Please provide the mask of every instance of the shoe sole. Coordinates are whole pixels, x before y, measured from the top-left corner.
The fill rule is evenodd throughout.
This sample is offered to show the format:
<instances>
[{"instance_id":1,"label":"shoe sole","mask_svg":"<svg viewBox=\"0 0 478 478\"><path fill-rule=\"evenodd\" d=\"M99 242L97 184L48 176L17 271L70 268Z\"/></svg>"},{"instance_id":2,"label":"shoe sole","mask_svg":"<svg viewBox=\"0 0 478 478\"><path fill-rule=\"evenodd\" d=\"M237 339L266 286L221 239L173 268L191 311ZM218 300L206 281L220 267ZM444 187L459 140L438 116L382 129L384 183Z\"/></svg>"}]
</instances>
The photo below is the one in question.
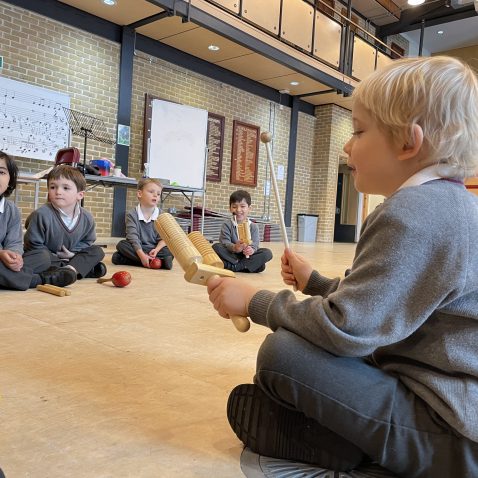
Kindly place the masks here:
<instances>
[{"instance_id":1,"label":"shoe sole","mask_svg":"<svg viewBox=\"0 0 478 478\"><path fill-rule=\"evenodd\" d=\"M375 464L361 466L355 470L347 472L338 472L299 462L273 458L256 454L246 447L243 451L240 458L240 463L241 469L246 478L398 478L397 476Z\"/></svg>"},{"instance_id":2,"label":"shoe sole","mask_svg":"<svg viewBox=\"0 0 478 478\"><path fill-rule=\"evenodd\" d=\"M266 396L256 385L244 384L236 387L230 394L227 406L227 416L232 429L240 440L254 452L265 456L314 464L327 468L343 470L350 470L364 458L362 453L357 454L356 448L337 435L322 427L318 423L299 412L287 409ZM349 455L344 453L353 448Z\"/></svg>"}]
</instances>

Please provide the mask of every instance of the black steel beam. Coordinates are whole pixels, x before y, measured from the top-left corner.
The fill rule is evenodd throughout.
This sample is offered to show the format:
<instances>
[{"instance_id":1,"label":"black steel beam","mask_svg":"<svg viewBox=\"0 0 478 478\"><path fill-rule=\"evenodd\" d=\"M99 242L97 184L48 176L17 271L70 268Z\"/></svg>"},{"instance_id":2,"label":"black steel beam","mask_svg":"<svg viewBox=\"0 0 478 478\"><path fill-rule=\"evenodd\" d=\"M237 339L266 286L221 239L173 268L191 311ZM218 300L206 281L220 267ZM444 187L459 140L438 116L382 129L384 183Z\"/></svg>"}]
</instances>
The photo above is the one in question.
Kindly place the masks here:
<instances>
[{"instance_id":1,"label":"black steel beam","mask_svg":"<svg viewBox=\"0 0 478 478\"><path fill-rule=\"evenodd\" d=\"M325 72L316 67L310 65L289 54L274 47L253 36L252 36L233 26L209 14L186 2L175 2L175 0L147 0L151 3L165 9L171 9L175 6L176 13L180 16L185 17L189 16L192 21L249 49L259 53L310 78L320 82L332 88L342 90L349 93L353 90L352 86Z\"/></svg>"},{"instance_id":2,"label":"black steel beam","mask_svg":"<svg viewBox=\"0 0 478 478\"><path fill-rule=\"evenodd\" d=\"M382 38L401 33L421 29L421 20L425 18L427 27L439 25L472 17L478 15L473 5L454 10L450 13L451 8L444 7L437 9L435 4L424 4L421 6L405 10L402 14L399 22L392 24L378 27L377 32L377 37Z\"/></svg>"},{"instance_id":3,"label":"black steel beam","mask_svg":"<svg viewBox=\"0 0 478 478\"><path fill-rule=\"evenodd\" d=\"M299 105L300 101L298 97L293 97L290 124L287 173L286 188L284 215L284 222L287 227L291 226L292 211L293 203L293 195L294 187L295 169L298 129L298 121Z\"/></svg>"},{"instance_id":4,"label":"black steel beam","mask_svg":"<svg viewBox=\"0 0 478 478\"><path fill-rule=\"evenodd\" d=\"M130 126L131 118L131 110L133 79L133 68L135 45L135 30L129 27L123 27L121 45L118 97L118 104L117 123L123 125ZM125 187L115 187L113 194L113 205L111 235L114 237L124 237L125 233L125 224L126 202L127 192ZM128 176L129 152L129 146L123 145L116 143L115 152L115 165L120 166L124 174Z\"/></svg>"},{"instance_id":5,"label":"black steel beam","mask_svg":"<svg viewBox=\"0 0 478 478\"><path fill-rule=\"evenodd\" d=\"M137 21L128 25L128 27L135 29L149 24L170 16L173 15L168 11L165 11L158 13Z\"/></svg>"},{"instance_id":6,"label":"black steel beam","mask_svg":"<svg viewBox=\"0 0 478 478\"><path fill-rule=\"evenodd\" d=\"M121 26L108 21L71 6L67 5L56 0L4 0L8 3L42 15L65 24L75 27L114 42L121 43Z\"/></svg>"}]
</instances>

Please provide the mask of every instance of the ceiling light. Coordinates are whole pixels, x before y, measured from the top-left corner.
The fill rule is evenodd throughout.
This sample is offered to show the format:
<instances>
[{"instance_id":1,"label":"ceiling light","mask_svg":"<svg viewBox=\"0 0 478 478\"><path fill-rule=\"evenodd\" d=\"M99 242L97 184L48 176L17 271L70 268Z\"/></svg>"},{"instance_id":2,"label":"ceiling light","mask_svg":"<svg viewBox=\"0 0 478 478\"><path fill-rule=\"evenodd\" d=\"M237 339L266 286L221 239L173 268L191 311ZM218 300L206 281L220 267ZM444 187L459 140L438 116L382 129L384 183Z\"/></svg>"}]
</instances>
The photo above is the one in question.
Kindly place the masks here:
<instances>
[{"instance_id":1,"label":"ceiling light","mask_svg":"<svg viewBox=\"0 0 478 478\"><path fill-rule=\"evenodd\" d=\"M290 84L292 86L298 86L300 83L297 81L291 81Z\"/></svg>"},{"instance_id":2,"label":"ceiling light","mask_svg":"<svg viewBox=\"0 0 478 478\"><path fill-rule=\"evenodd\" d=\"M103 0L103 3L106 5L110 6L114 6L116 4L116 0Z\"/></svg>"},{"instance_id":3,"label":"ceiling light","mask_svg":"<svg viewBox=\"0 0 478 478\"><path fill-rule=\"evenodd\" d=\"M425 0L408 0L407 4L414 6L420 5L426 2L425 1Z\"/></svg>"},{"instance_id":4,"label":"ceiling light","mask_svg":"<svg viewBox=\"0 0 478 478\"><path fill-rule=\"evenodd\" d=\"M444 33L444 31L442 30L438 30L437 33L439 35L443 35Z\"/></svg>"},{"instance_id":5,"label":"ceiling light","mask_svg":"<svg viewBox=\"0 0 478 478\"><path fill-rule=\"evenodd\" d=\"M208 46L208 49L211 51L216 51L220 50L220 47L216 45L212 44Z\"/></svg>"}]
</instances>

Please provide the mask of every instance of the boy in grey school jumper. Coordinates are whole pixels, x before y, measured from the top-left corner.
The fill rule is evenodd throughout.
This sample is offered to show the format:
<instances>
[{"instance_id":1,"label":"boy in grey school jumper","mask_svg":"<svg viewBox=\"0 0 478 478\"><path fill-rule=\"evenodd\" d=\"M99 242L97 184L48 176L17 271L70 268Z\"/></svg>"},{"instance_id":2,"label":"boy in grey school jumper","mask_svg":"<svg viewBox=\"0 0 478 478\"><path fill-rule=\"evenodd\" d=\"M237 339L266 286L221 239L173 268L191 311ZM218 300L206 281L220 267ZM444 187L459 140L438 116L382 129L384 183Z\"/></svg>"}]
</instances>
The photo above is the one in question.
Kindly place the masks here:
<instances>
[{"instance_id":1,"label":"boy in grey school jumper","mask_svg":"<svg viewBox=\"0 0 478 478\"><path fill-rule=\"evenodd\" d=\"M31 251L23 254L22 222L20 212L15 203L6 199L16 188L18 169L13 159L0 150L0 289L25 290L41 284L50 284L62 287L69 285L76 281L76 275L70 269L62 268L50 269L49 254L41 250Z\"/></svg>"},{"instance_id":2,"label":"boy in grey school jumper","mask_svg":"<svg viewBox=\"0 0 478 478\"><path fill-rule=\"evenodd\" d=\"M239 279L212 278L207 282L210 299L221 316L248 315L252 321L272 329L259 350L254 384L239 385L230 394L227 413L230 425L243 443L257 453L290 460L302 461L337 470L348 470L370 460L404 478L478 478L478 197L467 191L462 181L478 171L478 80L472 69L453 57L399 59L364 79L355 90L352 114L353 136L344 147L358 192L384 195L387 199L365 219L350 273L344 279L324 277L297 254L287 249L281 259L283 281L310 296L304 300L288 289L276 293L257 289Z\"/></svg>"},{"instance_id":3,"label":"boy in grey school jumper","mask_svg":"<svg viewBox=\"0 0 478 478\"><path fill-rule=\"evenodd\" d=\"M229 206L232 217L223 223L221 229L218 243L213 244L213 248L218 255L222 260L226 269L236 272L249 272L258 273L265 270L265 264L272 259L272 253L268 248L259 248L259 229L256 223L251 222L248 217L251 207L251 196L246 190L237 190L230 195ZM245 222L249 223L250 232L252 244L246 244L239 240L238 225Z\"/></svg>"},{"instance_id":4,"label":"boy in grey school jumper","mask_svg":"<svg viewBox=\"0 0 478 478\"><path fill-rule=\"evenodd\" d=\"M161 268L171 270L173 262L173 256L155 228L154 222L157 218L159 214L158 204L161 198L162 185L159 180L151 178L143 178L138 182L137 195L139 203L136 208L129 211L126 216L126 239L119 242L116 247L117 251L113 254L112 259L113 264L122 265L142 266L150 269L151 259L157 258L161 260Z\"/></svg>"},{"instance_id":5,"label":"boy in grey school jumper","mask_svg":"<svg viewBox=\"0 0 478 478\"><path fill-rule=\"evenodd\" d=\"M50 265L54 267L67 267L76 273L78 279L87 278L98 278L104 276L107 271L106 266L100 261L104 258L104 253L101 247L94 244L96 236L94 219L89 211L80 206L80 202L83 198L86 187L86 182L84 177L78 169L67 165L58 165L47 176L48 202L29 215L26 221L26 231L24 239L25 250L29 251L41 249L49 252Z\"/></svg>"}]
</instances>

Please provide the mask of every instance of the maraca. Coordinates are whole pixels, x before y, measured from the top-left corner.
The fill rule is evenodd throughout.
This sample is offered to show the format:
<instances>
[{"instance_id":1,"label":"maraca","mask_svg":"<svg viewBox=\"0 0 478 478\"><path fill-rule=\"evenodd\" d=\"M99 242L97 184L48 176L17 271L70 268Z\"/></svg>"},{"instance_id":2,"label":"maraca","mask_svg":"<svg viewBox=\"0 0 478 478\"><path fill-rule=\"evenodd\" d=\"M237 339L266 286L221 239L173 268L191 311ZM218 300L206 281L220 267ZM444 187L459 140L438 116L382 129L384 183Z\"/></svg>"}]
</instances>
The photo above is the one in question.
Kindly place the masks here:
<instances>
[{"instance_id":1,"label":"maraca","mask_svg":"<svg viewBox=\"0 0 478 478\"><path fill-rule=\"evenodd\" d=\"M151 269L160 269L162 265L162 263L161 259L156 257L150 260L149 265Z\"/></svg>"},{"instance_id":2,"label":"maraca","mask_svg":"<svg viewBox=\"0 0 478 478\"><path fill-rule=\"evenodd\" d=\"M131 276L129 272L125 271L121 271L114 273L112 277L110 278L103 278L97 279L97 283L102 283L110 281L112 281L114 286L117 287L124 287L128 285L131 281Z\"/></svg>"}]
</instances>

